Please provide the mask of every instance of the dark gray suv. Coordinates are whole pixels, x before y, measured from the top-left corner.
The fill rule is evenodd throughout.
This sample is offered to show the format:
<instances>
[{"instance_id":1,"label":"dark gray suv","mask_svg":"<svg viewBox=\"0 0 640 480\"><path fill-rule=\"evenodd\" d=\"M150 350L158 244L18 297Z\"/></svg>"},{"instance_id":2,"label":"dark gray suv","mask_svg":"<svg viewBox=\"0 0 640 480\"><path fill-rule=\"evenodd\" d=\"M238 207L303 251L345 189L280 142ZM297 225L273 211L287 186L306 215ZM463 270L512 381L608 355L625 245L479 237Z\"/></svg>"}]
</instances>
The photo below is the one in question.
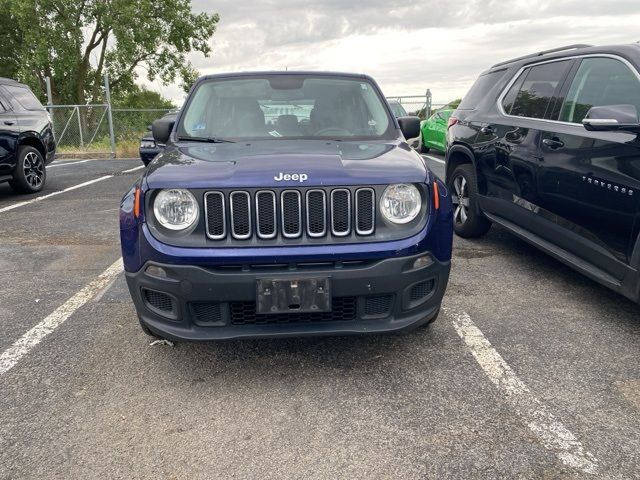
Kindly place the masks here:
<instances>
[{"instance_id":1,"label":"dark gray suv","mask_svg":"<svg viewBox=\"0 0 640 480\"><path fill-rule=\"evenodd\" d=\"M46 180L46 165L55 159L55 143L50 115L27 86L10 79L0 78L0 182L8 182L15 191L21 193L35 193L42 189Z\"/></svg>"}]
</instances>

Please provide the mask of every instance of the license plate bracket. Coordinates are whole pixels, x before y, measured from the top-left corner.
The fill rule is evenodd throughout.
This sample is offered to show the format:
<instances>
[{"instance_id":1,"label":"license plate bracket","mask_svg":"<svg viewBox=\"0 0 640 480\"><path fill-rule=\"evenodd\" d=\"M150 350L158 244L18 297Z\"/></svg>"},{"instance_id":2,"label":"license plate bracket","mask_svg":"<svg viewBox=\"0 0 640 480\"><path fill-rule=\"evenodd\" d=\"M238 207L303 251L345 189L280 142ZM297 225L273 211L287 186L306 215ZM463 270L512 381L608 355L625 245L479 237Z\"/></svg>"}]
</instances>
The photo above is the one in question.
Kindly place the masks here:
<instances>
[{"instance_id":1,"label":"license plate bracket","mask_svg":"<svg viewBox=\"0 0 640 480\"><path fill-rule=\"evenodd\" d=\"M258 314L297 313L331 312L331 283L328 277L310 277L308 278L275 278L257 280L257 295L256 308Z\"/></svg>"}]
</instances>

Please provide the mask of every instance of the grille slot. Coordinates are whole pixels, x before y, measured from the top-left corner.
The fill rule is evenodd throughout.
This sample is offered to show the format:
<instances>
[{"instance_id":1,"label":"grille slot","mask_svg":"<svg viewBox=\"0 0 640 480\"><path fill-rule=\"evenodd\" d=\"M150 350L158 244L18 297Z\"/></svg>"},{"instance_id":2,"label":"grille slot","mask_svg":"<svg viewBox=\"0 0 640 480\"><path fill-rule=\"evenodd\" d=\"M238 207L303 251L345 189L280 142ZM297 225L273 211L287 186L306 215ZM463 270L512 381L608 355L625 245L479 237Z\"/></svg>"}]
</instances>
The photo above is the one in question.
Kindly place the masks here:
<instances>
[{"instance_id":1,"label":"grille slot","mask_svg":"<svg viewBox=\"0 0 640 480\"><path fill-rule=\"evenodd\" d=\"M231 231L234 238L242 240L250 238L251 234L251 221L250 196L248 192L241 191L231 192L230 199L231 221Z\"/></svg>"},{"instance_id":2,"label":"grille slot","mask_svg":"<svg viewBox=\"0 0 640 480\"><path fill-rule=\"evenodd\" d=\"M226 235L225 208L225 200L223 192L207 192L205 195L205 212L207 227L207 236L212 239L217 240L224 238Z\"/></svg>"},{"instance_id":3,"label":"grille slot","mask_svg":"<svg viewBox=\"0 0 640 480\"><path fill-rule=\"evenodd\" d=\"M174 313L174 303L171 297L165 293L156 291L144 288L143 290L143 294L145 302L151 307L156 310L170 314Z\"/></svg>"},{"instance_id":4,"label":"grille slot","mask_svg":"<svg viewBox=\"0 0 640 480\"><path fill-rule=\"evenodd\" d=\"M375 192L369 188L364 188L356 191L355 209L356 211L356 233L360 235L370 235L374 232L375 224Z\"/></svg>"},{"instance_id":5,"label":"grille slot","mask_svg":"<svg viewBox=\"0 0 640 480\"><path fill-rule=\"evenodd\" d=\"M326 220L327 216L326 211L326 193L322 190L309 190L306 194L306 206L307 232L309 236L315 238L324 236L326 233Z\"/></svg>"},{"instance_id":6,"label":"grille slot","mask_svg":"<svg viewBox=\"0 0 640 480\"><path fill-rule=\"evenodd\" d=\"M268 314L256 314L256 302L233 302L229 304L232 324L237 325L270 324L295 323L329 322L336 321L348 321L356 319L357 307L356 297L336 297L332 299L332 312L303 312Z\"/></svg>"},{"instance_id":7,"label":"grille slot","mask_svg":"<svg viewBox=\"0 0 640 480\"><path fill-rule=\"evenodd\" d=\"M296 190L284 190L281 195L282 234L287 238L296 238L300 236L302 232L302 221L301 194Z\"/></svg>"},{"instance_id":8,"label":"grille slot","mask_svg":"<svg viewBox=\"0 0 640 480\"><path fill-rule=\"evenodd\" d=\"M377 317L388 316L392 302L393 298L392 293L387 295L370 296L365 298L364 311L364 316L375 316Z\"/></svg>"},{"instance_id":9,"label":"grille slot","mask_svg":"<svg viewBox=\"0 0 640 480\"><path fill-rule=\"evenodd\" d=\"M256 217L257 233L260 238L265 239L270 239L275 238L277 231L277 219L276 194L271 191L260 191L256 193Z\"/></svg>"},{"instance_id":10,"label":"grille slot","mask_svg":"<svg viewBox=\"0 0 640 480\"><path fill-rule=\"evenodd\" d=\"M331 193L331 226L332 234L336 236L345 236L349 235L351 228L351 198L350 191L346 189L334 189Z\"/></svg>"},{"instance_id":11,"label":"grille slot","mask_svg":"<svg viewBox=\"0 0 640 480\"><path fill-rule=\"evenodd\" d=\"M433 290L435 283L436 282L432 279L415 284L412 286L409 295L409 301L412 303L417 302L422 300L430 294Z\"/></svg>"}]
</instances>

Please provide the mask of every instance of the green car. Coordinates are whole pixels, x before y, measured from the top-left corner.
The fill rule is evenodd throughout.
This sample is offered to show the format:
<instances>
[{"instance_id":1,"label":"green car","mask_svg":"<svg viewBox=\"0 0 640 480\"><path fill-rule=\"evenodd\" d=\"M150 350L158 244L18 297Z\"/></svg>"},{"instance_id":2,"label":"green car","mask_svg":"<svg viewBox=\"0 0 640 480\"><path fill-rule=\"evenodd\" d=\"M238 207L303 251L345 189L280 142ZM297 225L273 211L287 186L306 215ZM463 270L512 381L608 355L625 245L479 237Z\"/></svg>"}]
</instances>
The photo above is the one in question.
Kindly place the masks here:
<instances>
[{"instance_id":1,"label":"green car","mask_svg":"<svg viewBox=\"0 0 640 480\"><path fill-rule=\"evenodd\" d=\"M433 114L431 117L421 123L421 136L422 140L419 151L426 154L432 148L444 153L446 146L446 134L448 121L454 110L452 109L442 109Z\"/></svg>"}]
</instances>

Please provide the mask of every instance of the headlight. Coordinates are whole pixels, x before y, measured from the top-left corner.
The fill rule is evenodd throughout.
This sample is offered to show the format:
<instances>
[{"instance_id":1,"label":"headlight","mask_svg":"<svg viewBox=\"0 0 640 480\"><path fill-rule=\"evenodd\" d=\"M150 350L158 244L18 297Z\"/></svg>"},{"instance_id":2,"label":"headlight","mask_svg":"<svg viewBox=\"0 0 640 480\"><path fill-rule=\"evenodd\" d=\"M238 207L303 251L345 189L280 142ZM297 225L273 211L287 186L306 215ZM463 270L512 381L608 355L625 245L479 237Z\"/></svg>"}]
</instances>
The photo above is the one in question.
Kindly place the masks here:
<instances>
[{"instance_id":1,"label":"headlight","mask_svg":"<svg viewBox=\"0 0 640 480\"><path fill-rule=\"evenodd\" d=\"M188 228L194 224L197 220L199 215L199 208L196 199L189 191L180 189L160 190L155 199L153 208L155 217L162 226L171 230L183 230Z\"/></svg>"},{"instance_id":2,"label":"headlight","mask_svg":"<svg viewBox=\"0 0 640 480\"><path fill-rule=\"evenodd\" d=\"M408 184L395 184L387 187L381 197L380 206L381 211L384 217L391 222L398 224L404 224L414 220L420 211L422 202L421 196L419 191L414 185Z\"/></svg>"},{"instance_id":3,"label":"headlight","mask_svg":"<svg viewBox=\"0 0 640 480\"><path fill-rule=\"evenodd\" d=\"M155 142L153 141L141 141L140 148L155 148L156 146Z\"/></svg>"}]
</instances>

